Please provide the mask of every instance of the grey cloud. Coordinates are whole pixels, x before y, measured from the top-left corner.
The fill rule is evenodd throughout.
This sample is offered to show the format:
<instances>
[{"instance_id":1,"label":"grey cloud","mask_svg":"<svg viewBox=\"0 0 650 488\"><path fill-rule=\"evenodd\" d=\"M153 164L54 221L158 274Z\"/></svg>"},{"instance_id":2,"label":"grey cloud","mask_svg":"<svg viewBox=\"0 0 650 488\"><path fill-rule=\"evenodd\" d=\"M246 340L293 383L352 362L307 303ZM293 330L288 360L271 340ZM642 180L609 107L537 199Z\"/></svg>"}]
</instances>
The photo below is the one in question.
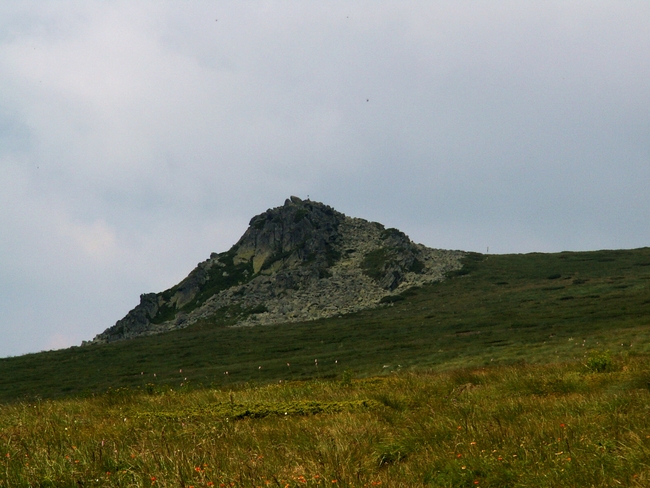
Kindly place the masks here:
<instances>
[{"instance_id":1,"label":"grey cloud","mask_svg":"<svg viewBox=\"0 0 650 488\"><path fill-rule=\"evenodd\" d=\"M650 208L646 188L650 175L650 39L647 2L327 2L86 2L71 1L10 4L0 6L0 202L2 206L0 244L0 356L77 343L108 327L135 305L139 293L164 289L181 279L198 261L235 243L252 216L296 194L323 201L344 212L398 227L429 246L498 252L549 251L647 246L650 232L644 222Z\"/></svg>"}]
</instances>

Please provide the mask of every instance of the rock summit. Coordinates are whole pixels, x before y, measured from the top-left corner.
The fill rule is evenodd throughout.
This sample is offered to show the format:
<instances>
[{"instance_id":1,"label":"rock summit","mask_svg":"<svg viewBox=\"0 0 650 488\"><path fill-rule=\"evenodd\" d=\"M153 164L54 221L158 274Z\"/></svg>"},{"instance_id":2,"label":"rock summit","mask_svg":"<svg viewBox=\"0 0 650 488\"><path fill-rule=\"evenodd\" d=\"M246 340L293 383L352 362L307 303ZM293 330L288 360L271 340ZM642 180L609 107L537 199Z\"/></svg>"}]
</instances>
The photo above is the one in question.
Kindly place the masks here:
<instances>
[{"instance_id":1,"label":"rock summit","mask_svg":"<svg viewBox=\"0 0 650 488\"><path fill-rule=\"evenodd\" d=\"M84 344L112 342L202 324L209 326L248 326L312 320L340 315L389 304L408 288L443 280L447 272L459 269L464 252L432 249L412 242L404 233L377 223L347 216L324 204L292 196L282 206L270 209L252 219L246 232L229 251L211 254L210 258L202 262L180 283L160 293L142 294L138 305L114 325Z\"/></svg>"}]
</instances>

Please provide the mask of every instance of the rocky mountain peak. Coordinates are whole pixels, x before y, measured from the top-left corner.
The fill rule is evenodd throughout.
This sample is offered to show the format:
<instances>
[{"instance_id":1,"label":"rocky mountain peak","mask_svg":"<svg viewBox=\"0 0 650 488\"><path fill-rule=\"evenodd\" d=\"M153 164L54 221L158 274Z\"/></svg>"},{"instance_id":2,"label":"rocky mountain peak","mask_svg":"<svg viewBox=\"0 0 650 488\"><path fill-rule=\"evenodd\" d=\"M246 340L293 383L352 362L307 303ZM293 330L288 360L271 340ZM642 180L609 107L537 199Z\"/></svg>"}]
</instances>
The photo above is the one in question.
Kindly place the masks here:
<instances>
[{"instance_id":1,"label":"rocky mountain peak","mask_svg":"<svg viewBox=\"0 0 650 488\"><path fill-rule=\"evenodd\" d=\"M209 326L227 326L258 325L311 320L354 312L392 302L407 288L444 279L446 273L459 268L463 252L431 249L413 242L402 232L396 229L387 229L381 224L347 216L324 204L291 196L282 206L270 209L252 218L248 229L234 246L226 252L211 254L209 259L202 262L180 283L162 292L141 295L139 304L114 325L95 337L91 342L100 343L159 333L198 324Z\"/></svg>"},{"instance_id":2,"label":"rocky mountain peak","mask_svg":"<svg viewBox=\"0 0 650 488\"><path fill-rule=\"evenodd\" d=\"M254 273L269 274L307 262L312 262L319 267L325 267L336 253L335 249L339 236L338 227L346 216L319 202L304 201L297 197L293 196L286 200L284 206L271 209L251 219L248 229L236 245L237 250L234 257L234 264L251 262Z\"/></svg>"}]
</instances>

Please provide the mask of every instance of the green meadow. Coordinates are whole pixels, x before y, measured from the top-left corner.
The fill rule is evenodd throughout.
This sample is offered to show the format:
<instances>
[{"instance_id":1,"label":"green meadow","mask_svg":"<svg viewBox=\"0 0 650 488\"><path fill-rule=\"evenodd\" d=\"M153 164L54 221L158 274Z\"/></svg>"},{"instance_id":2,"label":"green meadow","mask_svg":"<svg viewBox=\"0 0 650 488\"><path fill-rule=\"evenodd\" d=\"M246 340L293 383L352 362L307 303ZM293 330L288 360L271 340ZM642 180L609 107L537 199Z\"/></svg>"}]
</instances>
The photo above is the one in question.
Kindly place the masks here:
<instances>
[{"instance_id":1,"label":"green meadow","mask_svg":"<svg viewBox=\"0 0 650 488\"><path fill-rule=\"evenodd\" d=\"M410 290L378 309L321 321L248 328L231 328L216 319L180 331L128 341L0 359L0 486L404 486L553 487L650 486L650 248L631 250L514 255L467 255L463 269L442 282Z\"/></svg>"}]
</instances>

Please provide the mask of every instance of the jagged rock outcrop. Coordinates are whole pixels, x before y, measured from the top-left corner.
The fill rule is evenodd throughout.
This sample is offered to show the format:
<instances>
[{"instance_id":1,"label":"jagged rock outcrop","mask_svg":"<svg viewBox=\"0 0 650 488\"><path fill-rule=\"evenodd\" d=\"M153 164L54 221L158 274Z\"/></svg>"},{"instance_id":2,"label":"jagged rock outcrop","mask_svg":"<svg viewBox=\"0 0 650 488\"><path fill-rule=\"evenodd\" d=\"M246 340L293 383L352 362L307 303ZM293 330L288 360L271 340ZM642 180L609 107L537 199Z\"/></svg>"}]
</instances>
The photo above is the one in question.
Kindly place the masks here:
<instances>
[{"instance_id":1,"label":"jagged rock outcrop","mask_svg":"<svg viewBox=\"0 0 650 488\"><path fill-rule=\"evenodd\" d=\"M311 320L344 314L381 305L408 288L444 279L446 273L460 268L463 252L431 249L413 242L403 233L395 229L386 229L380 224L347 216L321 203L292 197L281 207L270 209L252 219L248 229L236 244L227 252L211 255L209 259L201 263L179 284L161 293L143 294L139 305L114 325L95 337L91 343L109 342L186 327L196 323L225 326L246 326Z\"/></svg>"}]
</instances>

